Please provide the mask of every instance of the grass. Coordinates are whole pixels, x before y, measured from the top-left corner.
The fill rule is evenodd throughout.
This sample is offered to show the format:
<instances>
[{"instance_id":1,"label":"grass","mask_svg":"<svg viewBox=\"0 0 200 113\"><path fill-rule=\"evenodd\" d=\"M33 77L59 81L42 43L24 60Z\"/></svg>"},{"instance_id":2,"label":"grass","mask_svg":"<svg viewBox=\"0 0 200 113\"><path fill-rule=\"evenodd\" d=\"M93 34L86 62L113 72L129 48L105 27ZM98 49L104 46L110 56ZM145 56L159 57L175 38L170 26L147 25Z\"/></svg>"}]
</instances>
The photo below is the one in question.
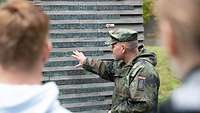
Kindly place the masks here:
<instances>
[{"instance_id":1,"label":"grass","mask_svg":"<svg viewBox=\"0 0 200 113\"><path fill-rule=\"evenodd\" d=\"M171 71L170 66L169 60L166 55L162 48L158 46L150 46L146 48L150 50L150 51L154 51L157 55L158 63L156 68L159 74L161 83L160 85L159 96L159 103L165 100L170 95L173 90L174 89L180 85L180 81L178 80L174 77L174 73Z\"/></svg>"}]
</instances>

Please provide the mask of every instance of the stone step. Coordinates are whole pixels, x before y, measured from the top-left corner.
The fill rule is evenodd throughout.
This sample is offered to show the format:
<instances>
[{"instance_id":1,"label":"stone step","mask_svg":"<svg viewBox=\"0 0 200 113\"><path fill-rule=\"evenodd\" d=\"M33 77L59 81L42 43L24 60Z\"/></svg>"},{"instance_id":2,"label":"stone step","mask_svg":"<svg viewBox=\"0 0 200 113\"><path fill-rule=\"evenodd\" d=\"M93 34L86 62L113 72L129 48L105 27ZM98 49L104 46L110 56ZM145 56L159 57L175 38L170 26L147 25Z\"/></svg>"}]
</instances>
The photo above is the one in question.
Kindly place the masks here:
<instances>
[{"instance_id":1,"label":"stone step","mask_svg":"<svg viewBox=\"0 0 200 113\"><path fill-rule=\"evenodd\" d=\"M65 104L61 104L65 107L71 108L78 107L83 107L92 106L105 105L113 103L112 102L112 100L110 99L102 101L96 101L92 102L88 101L90 102L86 102L80 103L82 102L78 103L73 103Z\"/></svg>"},{"instance_id":2,"label":"stone step","mask_svg":"<svg viewBox=\"0 0 200 113\"><path fill-rule=\"evenodd\" d=\"M76 68L73 66L65 66L61 67L45 67L43 70L44 77L45 76L52 76L57 75L55 76L66 75L83 75L87 74L87 70L86 72L83 68L79 67L81 68ZM71 73L75 72L74 73L74 74Z\"/></svg>"},{"instance_id":3,"label":"stone step","mask_svg":"<svg viewBox=\"0 0 200 113\"><path fill-rule=\"evenodd\" d=\"M94 83L104 83L109 82L105 80L100 78L89 78L87 79L75 79L71 80L73 79L69 80L65 80L53 81L58 85L69 85L74 84L72 85L79 84Z\"/></svg>"},{"instance_id":4,"label":"stone step","mask_svg":"<svg viewBox=\"0 0 200 113\"><path fill-rule=\"evenodd\" d=\"M52 81L67 80L75 80L84 79L88 79L99 78L99 76L95 74L88 74L86 75L69 75L55 76L57 75L47 76L42 76L44 77L43 80L44 81Z\"/></svg>"},{"instance_id":5,"label":"stone step","mask_svg":"<svg viewBox=\"0 0 200 113\"><path fill-rule=\"evenodd\" d=\"M59 57L53 58L49 58L48 62L55 62L68 61L76 61L76 59L70 56L71 57ZM95 56L89 57L91 56L85 56L89 58L100 59L105 60L109 60L113 59L113 56L110 54L106 54L102 56Z\"/></svg>"},{"instance_id":6,"label":"stone step","mask_svg":"<svg viewBox=\"0 0 200 113\"><path fill-rule=\"evenodd\" d=\"M75 71L84 70L81 68L77 68L70 66L65 66L63 67L45 67L43 70L43 72L49 72L62 71L69 71L74 70Z\"/></svg>"},{"instance_id":7,"label":"stone step","mask_svg":"<svg viewBox=\"0 0 200 113\"><path fill-rule=\"evenodd\" d=\"M65 76L72 75L84 75L88 74L88 72L84 70L84 69L80 67L81 68L76 68L73 66L65 66L61 67L45 67L43 70L44 77L45 76L56 76L54 75L58 76L67 75Z\"/></svg>"},{"instance_id":8,"label":"stone step","mask_svg":"<svg viewBox=\"0 0 200 113\"><path fill-rule=\"evenodd\" d=\"M97 14L97 12L96 12L93 14L81 14L81 12L84 12L82 11L81 10L80 14L59 14L48 15L49 19L52 20L94 20L109 19L120 19L120 15L118 14ZM72 13L74 11L70 12Z\"/></svg>"},{"instance_id":9,"label":"stone step","mask_svg":"<svg viewBox=\"0 0 200 113\"><path fill-rule=\"evenodd\" d=\"M72 94L61 95L60 94L59 99L62 105L63 104L70 104L74 103L73 104L79 107L83 107L81 103L81 105L79 104L77 105L77 103L93 102L100 102L108 100L111 100L113 91L105 91L101 92L96 92L88 93ZM110 106L111 103L105 103ZM92 105L88 105L86 106L90 106ZM72 106L71 107L72 109Z\"/></svg>"},{"instance_id":10,"label":"stone step","mask_svg":"<svg viewBox=\"0 0 200 113\"><path fill-rule=\"evenodd\" d=\"M103 32L108 31L112 29L114 29L112 28L106 28L106 24L72 24L63 23L59 24L51 24L50 28L52 29L50 30L57 30L55 29L64 30L68 30L72 32L76 31L81 32L85 31L86 33L86 31L91 32L91 30L95 31L96 29L96 32ZM131 25L115 24L115 27L114 28L121 28L122 27L131 29L135 30L139 32L144 32L144 27L140 24L133 25L133 24Z\"/></svg>"},{"instance_id":11,"label":"stone step","mask_svg":"<svg viewBox=\"0 0 200 113\"><path fill-rule=\"evenodd\" d=\"M108 35L109 37L108 32L97 32L93 31L89 32L85 32L81 33L83 32L71 33L70 32L68 33L63 32L68 30L62 30L64 31L60 30L59 31L55 31L55 32L50 34L50 37L53 38L80 38L84 37L93 38L104 37L108 37ZM143 40L144 38L143 32L138 32L138 40Z\"/></svg>"},{"instance_id":12,"label":"stone step","mask_svg":"<svg viewBox=\"0 0 200 113\"><path fill-rule=\"evenodd\" d=\"M108 91L113 91L114 87L114 84L111 82L104 82L102 83L93 83L81 84L65 85L61 85L57 87L59 87L60 95L70 94L74 94L87 93L101 92Z\"/></svg>"},{"instance_id":13,"label":"stone step","mask_svg":"<svg viewBox=\"0 0 200 113\"><path fill-rule=\"evenodd\" d=\"M83 30L77 29L72 29L68 30L68 29L66 30L61 29L57 30L51 30L50 32L51 38L80 38L85 37L83 38L88 37L88 38L91 37L108 37L108 33L109 29L87 29ZM138 33L139 37L143 37L143 31L138 31ZM137 30L136 28L135 30Z\"/></svg>"},{"instance_id":14,"label":"stone step","mask_svg":"<svg viewBox=\"0 0 200 113\"><path fill-rule=\"evenodd\" d=\"M94 33L102 33L103 35L103 33L108 35L108 31L110 31L108 29L104 29L104 30L99 29L93 30L95 29L91 30L93 29L80 30L78 29L64 30L61 29L57 30L51 30L50 33L53 34L71 34L69 33L74 34L78 34L79 32L79 34L83 33L81 34L86 33L84 34L89 33L87 34ZM142 31L138 31L138 34L143 33ZM72 38L74 37L72 37L67 36L67 37ZM79 37L75 37L76 38L81 38ZM96 37L98 37L97 35Z\"/></svg>"},{"instance_id":15,"label":"stone step","mask_svg":"<svg viewBox=\"0 0 200 113\"><path fill-rule=\"evenodd\" d=\"M105 41L95 41L95 40L92 42L53 42L52 45L53 48L70 48L74 47L78 48L87 47L102 47L106 46Z\"/></svg>"},{"instance_id":16,"label":"stone step","mask_svg":"<svg viewBox=\"0 0 200 113\"><path fill-rule=\"evenodd\" d=\"M108 109L106 110L92 110L79 112L73 112L76 113L108 113L109 110Z\"/></svg>"},{"instance_id":17,"label":"stone step","mask_svg":"<svg viewBox=\"0 0 200 113\"><path fill-rule=\"evenodd\" d=\"M86 75L88 72L82 69L78 69L73 67L72 69L72 65L71 67L70 65L71 69L67 69L67 67L65 66L66 67L61 70L52 69L51 66L49 69L48 67L48 71L46 68L46 72L44 68L43 75L46 76L60 76L67 75L65 76L72 75L70 76L77 75Z\"/></svg>"},{"instance_id":18,"label":"stone step","mask_svg":"<svg viewBox=\"0 0 200 113\"><path fill-rule=\"evenodd\" d=\"M66 11L68 10L60 11L44 11L45 13L49 15L49 17L54 16L76 16L76 15L78 16L91 15L89 16L93 15L98 17L99 15L99 17L105 15L112 15L112 16L116 15L120 16L127 15L140 15L140 17L142 13L143 15L143 11L140 7L136 7L132 10L112 10L98 11L92 10L86 11L82 10L78 11ZM81 19L81 18L82 17L78 18ZM52 20L54 20L53 18Z\"/></svg>"},{"instance_id":19,"label":"stone step","mask_svg":"<svg viewBox=\"0 0 200 113\"><path fill-rule=\"evenodd\" d=\"M99 47L106 46L105 43L105 42L109 40L109 38L107 37L92 37L94 38L90 37L85 38L83 37L84 38L81 37L77 38L79 37L69 38L64 38L60 37L60 38L51 37L49 38L52 43L53 47L56 48L68 48L77 47L75 48L84 47L91 47L91 46L95 47Z\"/></svg>"},{"instance_id":20,"label":"stone step","mask_svg":"<svg viewBox=\"0 0 200 113\"><path fill-rule=\"evenodd\" d=\"M111 19L103 20L105 19L99 20L51 20L50 23L53 24L88 24L86 23L93 24L142 24L143 22L143 17L139 16L134 16L131 18L127 18L115 19Z\"/></svg>"},{"instance_id":21,"label":"stone step","mask_svg":"<svg viewBox=\"0 0 200 113\"><path fill-rule=\"evenodd\" d=\"M109 100L101 101L87 102L79 103L75 104L77 103L71 104L63 104L63 106L73 112L84 112L84 111L86 112L90 110L92 111L95 110L95 111L98 110L109 110L112 102L111 103L111 99Z\"/></svg>"},{"instance_id":22,"label":"stone step","mask_svg":"<svg viewBox=\"0 0 200 113\"><path fill-rule=\"evenodd\" d=\"M112 82L109 82L105 83L94 83L82 84L68 85L61 85L57 87L62 90L63 89L84 89L93 88L97 89L98 88L113 87L114 85L114 83ZM70 93L68 94L74 94L72 93L68 92Z\"/></svg>"},{"instance_id":23,"label":"stone step","mask_svg":"<svg viewBox=\"0 0 200 113\"><path fill-rule=\"evenodd\" d=\"M54 48L53 47L52 52L65 52L77 50L84 52L82 51L111 51L111 48L107 46L103 47L84 47L78 48L80 47L68 48Z\"/></svg>"},{"instance_id":24,"label":"stone step","mask_svg":"<svg viewBox=\"0 0 200 113\"><path fill-rule=\"evenodd\" d=\"M73 94L60 95L59 98L60 99L65 99L78 98L92 97L101 96L106 97L104 96L108 97L106 96L112 96L113 92L114 91L105 91L101 92L97 92L87 93Z\"/></svg>"},{"instance_id":25,"label":"stone step","mask_svg":"<svg viewBox=\"0 0 200 113\"><path fill-rule=\"evenodd\" d=\"M104 92L99 92L89 93L73 94L61 95L61 98L59 99L61 103L61 104L76 103L82 102L95 101L102 101L107 99L111 99L112 98L112 91L106 91ZM107 93L107 92L111 92L111 93ZM70 96L72 97L67 97ZM74 96L75 95L77 96ZM63 97L64 96L66 97Z\"/></svg>"},{"instance_id":26,"label":"stone step","mask_svg":"<svg viewBox=\"0 0 200 113\"><path fill-rule=\"evenodd\" d=\"M135 7L139 7L137 6L129 5L42 5L44 6L40 6L43 10L48 11L66 11L64 10L73 11L78 11L82 10L87 11L93 10L94 12L94 10L101 11L106 11L110 10L108 11L121 10L134 10ZM138 6L140 7L142 6Z\"/></svg>"},{"instance_id":27,"label":"stone step","mask_svg":"<svg viewBox=\"0 0 200 113\"><path fill-rule=\"evenodd\" d=\"M52 37L49 38L52 43L65 42L73 43L76 42L81 42L79 43L84 42L88 42L101 41L99 42L103 41L106 41L110 38L104 37L92 37L94 38L89 37L85 37L77 38L79 37L75 38L50 38Z\"/></svg>"},{"instance_id":28,"label":"stone step","mask_svg":"<svg viewBox=\"0 0 200 113\"><path fill-rule=\"evenodd\" d=\"M111 54L111 51L104 51L92 50L90 51L81 51L85 54L83 55L90 56L94 56L94 57L98 56L102 56L106 55ZM71 57L72 53L73 55L72 51L68 51L58 52L54 51L50 53L50 58L66 57ZM78 49L79 51L79 48L75 48Z\"/></svg>"},{"instance_id":29,"label":"stone step","mask_svg":"<svg viewBox=\"0 0 200 113\"><path fill-rule=\"evenodd\" d=\"M74 66L78 64L78 62L75 58L71 57L53 57L55 58L50 58L47 64L45 64L45 67L59 67L70 66ZM91 58L104 60L105 62L105 60L108 61L109 59L109 61L113 60L113 56L110 54L106 54L103 56L92 56ZM88 58L90 58L89 56Z\"/></svg>"},{"instance_id":30,"label":"stone step","mask_svg":"<svg viewBox=\"0 0 200 113\"><path fill-rule=\"evenodd\" d=\"M129 0L123 1L125 0L115 2L111 1L93 1L89 2L81 1L62 1L56 0L58 1L52 1L51 0L47 1L35 2L35 5L50 6L66 6L64 7L71 6L80 6L78 7L83 6L101 6L99 5L108 6L113 6L118 5L116 6L131 5L138 6L142 6L142 1L140 0Z\"/></svg>"}]
</instances>

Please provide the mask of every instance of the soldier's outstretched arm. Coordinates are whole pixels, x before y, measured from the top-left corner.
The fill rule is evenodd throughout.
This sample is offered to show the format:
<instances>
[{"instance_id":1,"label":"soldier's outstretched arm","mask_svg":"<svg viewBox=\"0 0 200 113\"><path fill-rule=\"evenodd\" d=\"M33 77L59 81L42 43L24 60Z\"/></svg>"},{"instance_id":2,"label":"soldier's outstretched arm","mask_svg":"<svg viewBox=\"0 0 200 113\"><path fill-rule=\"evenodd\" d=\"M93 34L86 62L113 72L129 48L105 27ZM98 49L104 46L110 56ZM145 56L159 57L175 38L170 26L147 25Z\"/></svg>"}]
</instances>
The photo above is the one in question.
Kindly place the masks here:
<instances>
[{"instance_id":1,"label":"soldier's outstretched arm","mask_svg":"<svg viewBox=\"0 0 200 113\"><path fill-rule=\"evenodd\" d=\"M100 60L90 59L86 57L83 53L76 50L77 51L73 51L73 53L72 57L73 57L79 61L79 64L74 67L80 67L80 66L84 68L86 70L99 75L102 78L108 80L113 81L113 77L114 73L113 68L113 62L105 62Z\"/></svg>"}]
</instances>

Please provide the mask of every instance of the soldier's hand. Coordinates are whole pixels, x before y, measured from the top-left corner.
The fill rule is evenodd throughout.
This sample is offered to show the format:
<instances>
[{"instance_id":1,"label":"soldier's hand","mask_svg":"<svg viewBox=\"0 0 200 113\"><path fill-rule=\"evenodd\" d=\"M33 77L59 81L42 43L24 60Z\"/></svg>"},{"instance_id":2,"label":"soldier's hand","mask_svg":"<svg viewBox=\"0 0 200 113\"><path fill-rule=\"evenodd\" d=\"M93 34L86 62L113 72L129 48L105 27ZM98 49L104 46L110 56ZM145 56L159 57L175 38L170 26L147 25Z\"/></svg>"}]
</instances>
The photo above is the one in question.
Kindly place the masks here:
<instances>
[{"instance_id":1,"label":"soldier's hand","mask_svg":"<svg viewBox=\"0 0 200 113\"><path fill-rule=\"evenodd\" d=\"M109 110L108 113L111 113L111 110Z\"/></svg>"},{"instance_id":2,"label":"soldier's hand","mask_svg":"<svg viewBox=\"0 0 200 113\"><path fill-rule=\"evenodd\" d=\"M73 53L72 57L73 57L79 61L79 64L74 67L79 67L83 65L86 60L86 59L85 55L81 52L80 52L77 50L73 51Z\"/></svg>"}]
</instances>

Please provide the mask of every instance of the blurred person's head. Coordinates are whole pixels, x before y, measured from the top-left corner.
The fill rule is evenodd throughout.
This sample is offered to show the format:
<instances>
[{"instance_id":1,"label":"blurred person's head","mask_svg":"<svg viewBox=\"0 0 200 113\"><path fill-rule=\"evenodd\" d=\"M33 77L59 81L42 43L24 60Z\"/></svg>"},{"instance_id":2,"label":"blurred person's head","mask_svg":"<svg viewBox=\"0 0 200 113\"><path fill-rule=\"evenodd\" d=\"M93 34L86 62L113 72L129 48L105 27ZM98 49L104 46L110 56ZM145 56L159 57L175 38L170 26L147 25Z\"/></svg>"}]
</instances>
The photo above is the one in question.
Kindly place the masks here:
<instances>
[{"instance_id":1,"label":"blurred person's head","mask_svg":"<svg viewBox=\"0 0 200 113\"><path fill-rule=\"evenodd\" d=\"M121 28L120 29L116 29L109 31L110 41L107 43L112 46L112 51L113 55L116 60L123 60L127 63L129 61L135 56L136 56L138 52L138 48L136 47L138 47L137 32L133 30Z\"/></svg>"},{"instance_id":2,"label":"blurred person's head","mask_svg":"<svg viewBox=\"0 0 200 113\"><path fill-rule=\"evenodd\" d=\"M176 71L182 76L190 69L196 66L200 65L200 17L199 13L200 9L200 0L158 0L156 5L155 12L158 16L160 31L162 41L164 46L167 51L167 52L172 60L172 63L175 64Z\"/></svg>"},{"instance_id":3,"label":"blurred person's head","mask_svg":"<svg viewBox=\"0 0 200 113\"><path fill-rule=\"evenodd\" d=\"M3 4L0 8L0 69L5 71L15 72L18 71L25 72L40 71L43 66L43 64L47 61L50 49L50 43L48 43L48 25L49 23L47 15L44 14L41 9L24 0L9 0L7 3ZM2 78L1 76L0 79Z\"/></svg>"}]
</instances>

